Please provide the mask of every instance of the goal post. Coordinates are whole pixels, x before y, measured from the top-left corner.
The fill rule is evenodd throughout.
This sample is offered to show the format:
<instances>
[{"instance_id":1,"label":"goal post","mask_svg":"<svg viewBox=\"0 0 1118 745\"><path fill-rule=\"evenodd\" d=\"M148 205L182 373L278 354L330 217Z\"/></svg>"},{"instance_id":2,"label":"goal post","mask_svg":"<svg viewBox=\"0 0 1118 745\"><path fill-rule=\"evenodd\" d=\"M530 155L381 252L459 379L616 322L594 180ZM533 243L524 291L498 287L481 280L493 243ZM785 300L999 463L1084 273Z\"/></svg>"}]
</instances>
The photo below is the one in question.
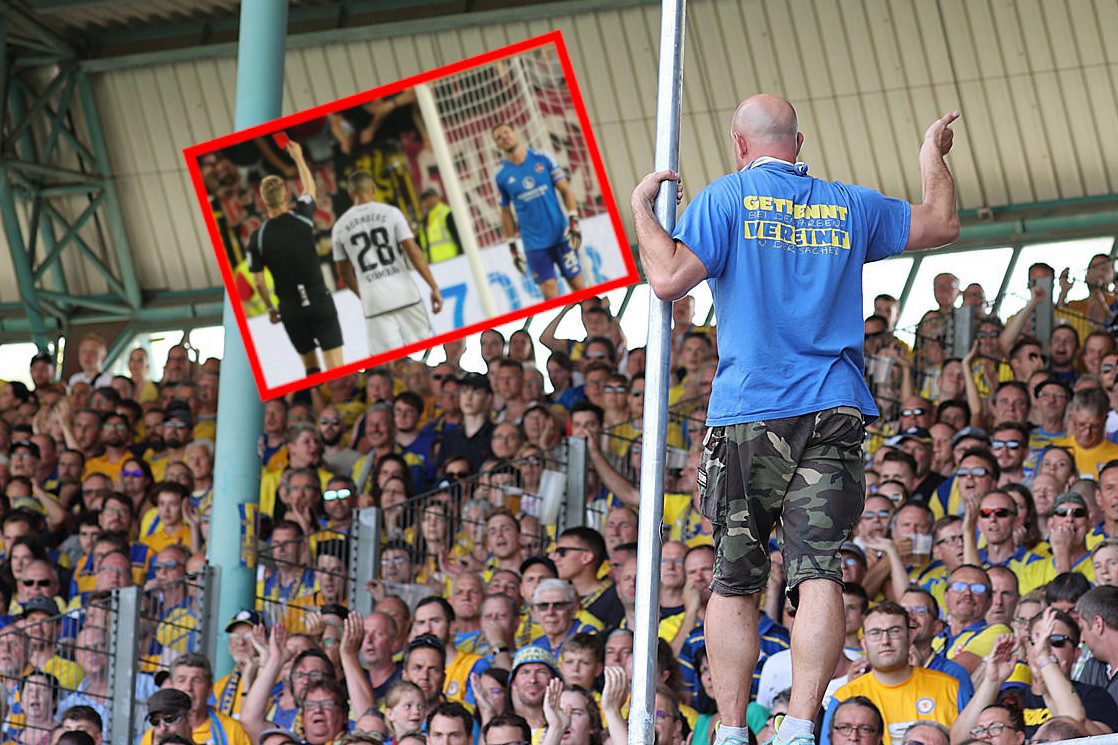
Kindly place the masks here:
<instances>
[{"instance_id":1,"label":"goal post","mask_svg":"<svg viewBox=\"0 0 1118 745\"><path fill-rule=\"evenodd\" d=\"M468 262L483 311L490 319L499 315L482 260L476 232L468 220L460 218L472 214L459 178L433 94L428 84L421 84L416 87L417 102L426 126L448 203L453 215L460 216L456 221L459 242Z\"/></svg>"}]
</instances>

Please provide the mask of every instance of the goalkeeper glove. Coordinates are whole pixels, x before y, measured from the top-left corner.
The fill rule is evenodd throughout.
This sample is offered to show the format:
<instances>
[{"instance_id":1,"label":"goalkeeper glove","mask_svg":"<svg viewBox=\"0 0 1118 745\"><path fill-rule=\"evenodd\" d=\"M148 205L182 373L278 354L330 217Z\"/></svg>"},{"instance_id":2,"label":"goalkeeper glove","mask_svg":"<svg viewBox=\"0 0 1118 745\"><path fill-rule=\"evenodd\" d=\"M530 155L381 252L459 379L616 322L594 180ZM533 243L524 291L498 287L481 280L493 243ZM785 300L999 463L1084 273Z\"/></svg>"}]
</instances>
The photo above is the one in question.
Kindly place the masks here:
<instances>
[{"instance_id":1,"label":"goalkeeper glove","mask_svg":"<svg viewBox=\"0 0 1118 745\"><path fill-rule=\"evenodd\" d=\"M568 226L564 238L565 240L572 249L577 250L581 247L582 237L578 219L576 213L572 212L569 215Z\"/></svg>"},{"instance_id":2,"label":"goalkeeper glove","mask_svg":"<svg viewBox=\"0 0 1118 745\"><path fill-rule=\"evenodd\" d=\"M524 275L528 274L525 260L521 255L518 250L516 241L514 240L509 242L509 247L514 265L518 272Z\"/></svg>"}]
</instances>

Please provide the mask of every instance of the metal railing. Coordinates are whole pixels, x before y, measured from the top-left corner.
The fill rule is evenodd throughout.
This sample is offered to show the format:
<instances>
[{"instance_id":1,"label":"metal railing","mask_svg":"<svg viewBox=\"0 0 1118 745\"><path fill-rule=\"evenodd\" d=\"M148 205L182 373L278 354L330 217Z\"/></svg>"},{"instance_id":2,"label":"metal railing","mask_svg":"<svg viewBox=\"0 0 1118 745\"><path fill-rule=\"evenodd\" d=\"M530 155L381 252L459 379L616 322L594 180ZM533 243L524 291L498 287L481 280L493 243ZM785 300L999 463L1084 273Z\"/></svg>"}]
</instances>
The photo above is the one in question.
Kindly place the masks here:
<instances>
[{"instance_id":1,"label":"metal railing","mask_svg":"<svg viewBox=\"0 0 1118 745\"><path fill-rule=\"evenodd\" d=\"M35 745L48 739L60 709L80 704L92 707L103 719L103 734L110 731L113 695L110 674L117 667L111 638L113 610L112 598L100 598L80 611L28 618L20 617L0 632L0 685L4 693L3 731L5 739L26 745Z\"/></svg>"},{"instance_id":2,"label":"metal railing","mask_svg":"<svg viewBox=\"0 0 1118 745\"><path fill-rule=\"evenodd\" d=\"M313 629L316 620L308 617L329 605L349 607L350 599L356 597L357 578L354 557L354 528L343 533L324 528L290 545L277 546L274 541L261 544L258 550L258 578L255 595L257 608L268 626L283 625L292 633L303 633Z\"/></svg>"},{"instance_id":3,"label":"metal railing","mask_svg":"<svg viewBox=\"0 0 1118 745\"><path fill-rule=\"evenodd\" d=\"M486 557L485 532L487 518L498 509L507 509L526 518L528 529L522 532L525 545L532 554L543 551L556 533L573 524L582 524L581 505L585 503L585 444L575 438L566 438L557 447L499 463L469 478L442 482L433 489L391 506L382 506L383 536L389 541L402 541L411 547L417 566L417 585L446 579L445 562L456 561L461 569L480 570ZM580 506L577 510L569 508L572 504Z\"/></svg>"},{"instance_id":4,"label":"metal railing","mask_svg":"<svg viewBox=\"0 0 1118 745\"><path fill-rule=\"evenodd\" d=\"M59 718L72 706L89 706L102 718L102 736L115 742L130 743L146 729L146 700L156 689L155 676L183 652L197 652L213 658L216 626L212 623L217 570L205 567L198 573L145 588L134 586L85 595L67 611L46 616L20 617L0 632L0 686L4 694L4 737L22 745L46 743Z\"/></svg>"}]
</instances>

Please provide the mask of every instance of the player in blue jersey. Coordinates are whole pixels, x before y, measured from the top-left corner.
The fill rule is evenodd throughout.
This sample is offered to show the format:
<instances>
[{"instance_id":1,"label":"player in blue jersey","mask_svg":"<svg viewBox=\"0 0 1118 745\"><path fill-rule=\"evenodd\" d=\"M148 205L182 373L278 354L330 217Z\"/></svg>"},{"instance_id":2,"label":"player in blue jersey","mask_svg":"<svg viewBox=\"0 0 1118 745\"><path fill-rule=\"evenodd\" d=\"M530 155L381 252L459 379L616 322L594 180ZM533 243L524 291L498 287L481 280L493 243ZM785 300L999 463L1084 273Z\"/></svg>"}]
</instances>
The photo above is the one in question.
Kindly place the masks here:
<instances>
[{"instance_id":1,"label":"player in blue jersey","mask_svg":"<svg viewBox=\"0 0 1118 745\"><path fill-rule=\"evenodd\" d=\"M705 278L712 292L718 323L719 362L708 410L708 429L698 475L704 515L713 522L717 556L704 629L721 723L715 745L747 743L745 715L758 651L758 600L770 573L768 540L779 519L790 598L804 620L792 633L793 681L788 713L774 737L775 745L814 745L813 721L842 650L844 633L840 549L861 514L865 488L861 449L865 422L879 415L863 377L862 264L914 249L942 246L958 237L954 182L944 160L954 138L949 126L959 115L951 112L928 127L920 153L924 202L915 206L868 189L814 178L797 159L803 140L792 105L780 98L762 94L744 101L733 114L731 140L738 171L713 182L694 198L670 236L654 216L653 203L664 181L678 181L678 175L665 170L647 175L633 192L632 203L642 265L654 292L663 300L676 300Z\"/></svg>"},{"instance_id":2,"label":"player in blue jersey","mask_svg":"<svg viewBox=\"0 0 1118 745\"><path fill-rule=\"evenodd\" d=\"M525 271L524 262L520 257L515 240L518 228L523 245L528 270L546 298L558 297L558 286L555 270L557 266L570 287L577 291L585 287L578 255L581 239L575 198L562 168L551 154L526 147L511 124L501 123L492 130L493 140L505 157L496 175L496 183L500 197L503 238L509 242L514 261L521 272Z\"/></svg>"}]
</instances>

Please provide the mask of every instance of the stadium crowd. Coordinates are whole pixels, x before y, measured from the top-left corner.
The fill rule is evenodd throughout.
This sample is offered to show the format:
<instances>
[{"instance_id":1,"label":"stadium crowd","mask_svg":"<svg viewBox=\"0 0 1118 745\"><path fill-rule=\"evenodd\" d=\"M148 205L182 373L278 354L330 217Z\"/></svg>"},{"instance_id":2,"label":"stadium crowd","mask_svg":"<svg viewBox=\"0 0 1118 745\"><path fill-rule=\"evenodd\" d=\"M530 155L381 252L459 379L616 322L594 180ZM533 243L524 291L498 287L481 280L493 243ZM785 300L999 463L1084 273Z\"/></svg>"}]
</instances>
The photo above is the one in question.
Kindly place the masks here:
<instances>
[{"instance_id":1,"label":"stadium crowd","mask_svg":"<svg viewBox=\"0 0 1118 745\"><path fill-rule=\"evenodd\" d=\"M461 370L464 341L445 344L446 361L432 366L409 358L265 403L260 455L260 570L255 602L224 625L235 669L219 680L197 649L214 469L219 359L196 360L182 344L170 349L159 382L142 347L128 354L128 376L105 372L106 341L92 334L76 340L80 370L61 382L50 354L32 358L29 385L11 381L0 386L0 592L7 610L0 629L3 741L15 745L101 745L113 695L147 702L143 745L366 742L405 745L596 745L625 742L635 619L637 518L645 353L627 342L605 299L593 298L563 310L538 335L551 355L539 361L530 332L480 334L484 373ZM879 295L865 324L865 369L883 414L866 440L866 496L855 537L842 548L846 648L827 695L820 742L874 745L1042 742L1118 730L1118 365L1112 317L1113 260L1098 255L1087 268L1088 299L1067 302L1071 281L1043 263L1029 268L1029 305L1005 323L988 313L982 289L946 274L935 277L936 307L922 316L911 349L895 336L898 301ZM720 718L712 697L702 626L715 556L700 489L705 410L717 368L716 327L695 324L693 300L674 303L655 719L658 745L711 744ZM795 623L809 624L786 599L778 533L769 544L773 565L761 618L762 650L747 715L753 737L764 743L787 706L792 667L788 636ZM135 584L145 588L137 690L113 690L107 645L111 592ZM366 616L349 610L354 511L372 505L383 511L379 567L367 587L376 608ZM586 445L585 524L555 531L556 473L565 470L568 437ZM960 357L949 354L958 307L970 307L975 344ZM567 313L579 313L585 337L561 339L556 331ZM1056 307L1048 341L1035 337L1038 310ZM1061 295L1049 304L1045 289L1058 281Z\"/></svg>"}]
</instances>

